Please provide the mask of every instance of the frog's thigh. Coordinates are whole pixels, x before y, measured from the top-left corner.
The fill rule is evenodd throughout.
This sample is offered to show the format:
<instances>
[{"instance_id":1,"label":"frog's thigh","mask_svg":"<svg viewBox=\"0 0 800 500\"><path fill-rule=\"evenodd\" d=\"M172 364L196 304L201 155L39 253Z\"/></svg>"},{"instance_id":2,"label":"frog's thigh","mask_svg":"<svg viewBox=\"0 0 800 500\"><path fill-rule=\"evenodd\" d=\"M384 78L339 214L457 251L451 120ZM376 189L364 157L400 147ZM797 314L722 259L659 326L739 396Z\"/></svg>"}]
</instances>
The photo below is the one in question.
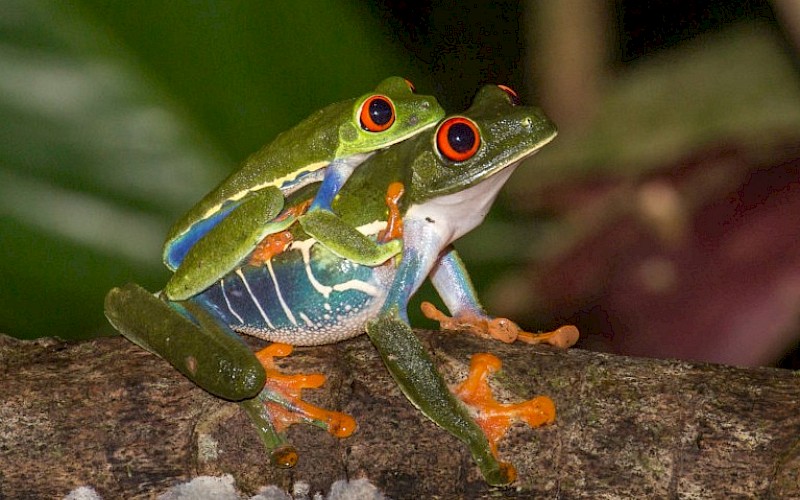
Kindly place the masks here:
<instances>
[{"instance_id":1,"label":"frog's thigh","mask_svg":"<svg viewBox=\"0 0 800 500\"><path fill-rule=\"evenodd\" d=\"M111 324L127 338L142 347L160 356L203 389L219 397L235 401L255 397L264 386L266 377L264 369L255 356L238 336L228 331L204 310L190 304L184 312L195 317L199 326L169 305L135 284L129 284L119 288L114 288L107 294L105 302L105 313Z\"/></svg>"},{"instance_id":2,"label":"frog's thigh","mask_svg":"<svg viewBox=\"0 0 800 500\"><path fill-rule=\"evenodd\" d=\"M303 230L336 255L362 265L371 266L379 265L400 252L402 248L401 240L392 240L384 244L378 244L343 221L334 213L323 210L313 210L298 218Z\"/></svg>"},{"instance_id":3,"label":"frog's thigh","mask_svg":"<svg viewBox=\"0 0 800 500\"><path fill-rule=\"evenodd\" d=\"M269 224L282 210L284 203L283 193L276 187L269 187L252 194L227 217L221 221L193 246L165 287L165 294L172 300L185 300L201 292L240 264L272 229Z\"/></svg>"}]
</instances>

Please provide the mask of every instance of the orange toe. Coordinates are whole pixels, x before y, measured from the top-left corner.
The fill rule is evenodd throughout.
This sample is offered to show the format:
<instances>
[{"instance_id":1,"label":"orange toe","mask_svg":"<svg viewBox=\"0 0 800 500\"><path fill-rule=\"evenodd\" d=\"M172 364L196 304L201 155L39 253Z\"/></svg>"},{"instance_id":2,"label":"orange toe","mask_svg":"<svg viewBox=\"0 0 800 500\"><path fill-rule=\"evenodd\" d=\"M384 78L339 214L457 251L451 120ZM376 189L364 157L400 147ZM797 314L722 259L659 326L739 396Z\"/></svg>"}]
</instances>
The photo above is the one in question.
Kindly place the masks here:
<instances>
[{"instance_id":1,"label":"orange toe","mask_svg":"<svg viewBox=\"0 0 800 500\"><path fill-rule=\"evenodd\" d=\"M461 314L453 317L446 315L429 302L423 302L420 308L426 317L439 323L441 329L453 331L465 331L482 338L489 338L501 341L505 343L512 343L517 340L531 344L549 344L557 347L566 348L570 347L576 343L579 337L578 329L572 325L567 325L551 332L541 333L531 333L523 331L516 323L506 318L496 318L492 319L474 314Z\"/></svg>"},{"instance_id":2,"label":"orange toe","mask_svg":"<svg viewBox=\"0 0 800 500\"><path fill-rule=\"evenodd\" d=\"M337 437L348 437L355 431L356 423L354 419L346 414L320 408L302 400L302 389L320 388L325 383L325 376L321 374L285 374L279 371L274 362L273 357L280 357L289 355L293 349L289 344L274 343L269 346L257 352L256 356L264 367L267 375L267 381L265 387L265 399L264 403L268 410L273 424L278 432L283 432L290 426L297 423L306 423L324 428L331 434Z\"/></svg>"},{"instance_id":3,"label":"orange toe","mask_svg":"<svg viewBox=\"0 0 800 500\"><path fill-rule=\"evenodd\" d=\"M471 358L468 378L457 387L454 392L462 401L476 412L475 420L485 433L491 447L493 454L497 455L497 444L514 422L522 421L532 427L537 427L554 422L555 418L555 405L549 397L541 396L522 402L506 404L498 402L494 397L488 382L488 376L501 368L502 363L496 356L486 353L477 353Z\"/></svg>"}]
</instances>

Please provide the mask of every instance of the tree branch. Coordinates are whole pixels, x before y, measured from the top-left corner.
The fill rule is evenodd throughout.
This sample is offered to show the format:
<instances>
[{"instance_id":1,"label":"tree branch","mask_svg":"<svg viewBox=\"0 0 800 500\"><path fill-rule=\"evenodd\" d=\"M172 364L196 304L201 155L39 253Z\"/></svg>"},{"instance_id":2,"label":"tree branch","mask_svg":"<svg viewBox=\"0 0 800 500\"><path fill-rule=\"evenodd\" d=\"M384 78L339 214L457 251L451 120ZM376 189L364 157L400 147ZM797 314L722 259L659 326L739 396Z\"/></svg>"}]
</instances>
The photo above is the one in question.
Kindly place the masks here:
<instances>
[{"instance_id":1,"label":"tree branch","mask_svg":"<svg viewBox=\"0 0 800 500\"><path fill-rule=\"evenodd\" d=\"M360 426L353 436L339 441L317 428L294 426L289 437L300 453L300 462L292 471L272 468L256 435L242 411L199 390L160 359L117 337L72 344L54 340L20 341L0 336L0 497L60 497L82 484L92 486L105 498L152 496L194 476L232 474L240 491L251 494L268 483L291 491L293 482L304 481L315 491L327 492L334 480L365 477L390 497L479 497L491 494L462 444L424 418L400 393L366 337L330 346L298 349L280 364L289 372L323 372L329 377L323 389L306 392L312 403L353 414ZM589 497L796 497L800 496L800 378L791 372L772 369L746 369L668 361L627 358L576 350L563 351L526 345L491 343L460 335L418 332L451 384L464 379L470 354L488 350L503 360L503 371L494 378L495 393L514 402L542 394L552 396L558 410L557 424L535 430L517 424L501 443L501 455L515 464L519 475L514 487L502 491L507 497Z\"/></svg>"}]
</instances>

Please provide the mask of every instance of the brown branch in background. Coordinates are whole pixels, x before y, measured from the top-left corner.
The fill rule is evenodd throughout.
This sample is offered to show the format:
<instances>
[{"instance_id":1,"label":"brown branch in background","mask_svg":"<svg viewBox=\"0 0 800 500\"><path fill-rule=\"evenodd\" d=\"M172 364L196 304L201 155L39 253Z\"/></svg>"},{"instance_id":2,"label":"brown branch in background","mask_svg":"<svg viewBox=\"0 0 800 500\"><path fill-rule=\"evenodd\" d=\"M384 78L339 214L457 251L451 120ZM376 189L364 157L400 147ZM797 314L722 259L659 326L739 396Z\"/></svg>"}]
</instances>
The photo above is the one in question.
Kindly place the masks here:
<instances>
[{"instance_id":1,"label":"brown branch in background","mask_svg":"<svg viewBox=\"0 0 800 500\"><path fill-rule=\"evenodd\" d=\"M795 0L772 0L772 5L778 21L783 27L784 31L792 44L796 52L800 52L800 4Z\"/></svg>"},{"instance_id":2,"label":"brown branch in background","mask_svg":"<svg viewBox=\"0 0 800 500\"><path fill-rule=\"evenodd\" d=\"M611 6L609 2L593 0L563 0L556 2L542 2L526 5L526 29L529 45L536 49L529 51L527 69L531 74L530 82L536 86L540 100L548 115L565 131L579 130L588 125L596 110L607 71L610 30L609 22Z\"/></svg>"}]
</instances>

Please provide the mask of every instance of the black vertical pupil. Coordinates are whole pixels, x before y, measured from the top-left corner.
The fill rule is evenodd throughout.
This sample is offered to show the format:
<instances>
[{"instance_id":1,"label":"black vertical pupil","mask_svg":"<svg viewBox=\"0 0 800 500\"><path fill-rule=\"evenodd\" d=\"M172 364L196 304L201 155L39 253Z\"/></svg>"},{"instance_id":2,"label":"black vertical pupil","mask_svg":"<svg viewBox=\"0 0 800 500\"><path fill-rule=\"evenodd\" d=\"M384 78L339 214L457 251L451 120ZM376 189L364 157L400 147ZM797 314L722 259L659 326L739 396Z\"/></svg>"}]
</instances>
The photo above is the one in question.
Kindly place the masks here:
<instances>
[{"instance_id":1,"label":"black vertical pupil","mask_svg":"<svg viewBox=\"0 0 800 500\"><path fill-rule=\"evenodd\" d=\"M448 129L447 136L448 142L453 149L459 153L463 153L470 150L474 146L476 139L475 134L471 127L463 123L455 123Z\"/></svg>"},{"instance_id":2,"label":"black vertical pupil","mask_svg":"<svg viewBox=\"0 0 800 500\"><path fill-rule=\"evenodd\" d=\"M384 125L392 120L392 109L390 104L385 99L375 99L369 103L369 114L373 122L378 125Z\"/></svg>"}]
</instances>

